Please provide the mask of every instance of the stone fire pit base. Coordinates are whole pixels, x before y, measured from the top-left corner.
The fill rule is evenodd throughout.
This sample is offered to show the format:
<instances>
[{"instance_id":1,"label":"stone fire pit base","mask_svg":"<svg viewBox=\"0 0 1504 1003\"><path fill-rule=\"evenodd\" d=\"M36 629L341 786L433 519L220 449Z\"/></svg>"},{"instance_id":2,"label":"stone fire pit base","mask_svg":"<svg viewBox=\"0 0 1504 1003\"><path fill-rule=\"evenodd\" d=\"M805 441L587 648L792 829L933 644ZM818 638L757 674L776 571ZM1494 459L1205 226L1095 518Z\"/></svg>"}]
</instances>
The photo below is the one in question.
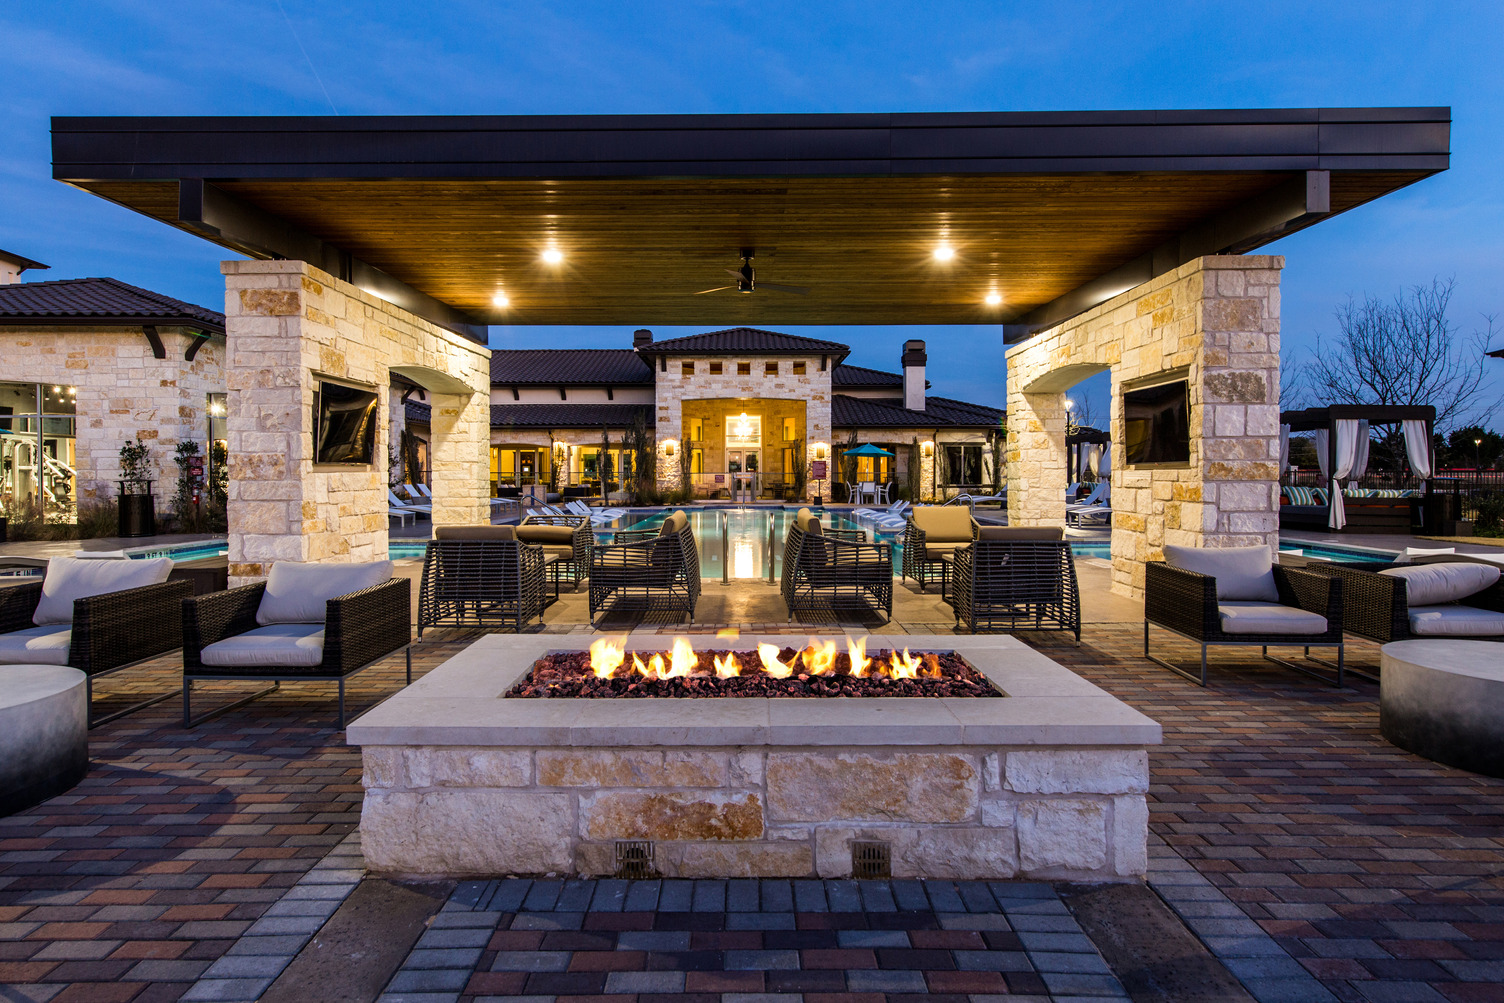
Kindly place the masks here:
<instances>
[{"instance_id":1,"label":"stone fire pit base","mask_svg":"<svg viewBox=\"0 0 1504 1003\"><path fill-rule=\"evenodd\" d=\"M504 700L500 697L540 654L569 644L565 637L490 635L349 726L348 741L363 746L366 791L362 817L362 849L372 871L407 877L462 877L553 873L597 876L617 873L619 841L650 843L654 871L666 877L847 877L853 874L853 843L867 840L885 846L893 877L1004 879L1018 877L1097 881L1141 878L1146 868L1148 745L1160 742L1159 725L1011 637L909 637L910 650L956 650L1008 695L1007 699Z\"/></svg>"}]
</instances>

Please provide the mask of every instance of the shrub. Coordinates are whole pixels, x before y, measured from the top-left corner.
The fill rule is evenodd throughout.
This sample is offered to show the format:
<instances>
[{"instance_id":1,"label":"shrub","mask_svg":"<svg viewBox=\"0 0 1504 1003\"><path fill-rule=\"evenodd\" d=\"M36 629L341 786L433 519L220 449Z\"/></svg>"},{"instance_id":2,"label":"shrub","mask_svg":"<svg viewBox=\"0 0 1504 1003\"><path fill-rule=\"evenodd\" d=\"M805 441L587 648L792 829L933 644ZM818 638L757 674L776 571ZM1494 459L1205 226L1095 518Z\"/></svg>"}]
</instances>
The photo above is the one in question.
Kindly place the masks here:
<instances>
[{"instance_id":1,"label":"shrub","mask_svg":"<svg viewBox=\"0 0 1504 1003\"><path fill-rule=\"evenodd\" d=\"M1476 496L1474 503L1476 513L1474 521L1474 532L1480 536L1504 536L1504 492L1492 492Z\"/></svg>"}]
</instances>

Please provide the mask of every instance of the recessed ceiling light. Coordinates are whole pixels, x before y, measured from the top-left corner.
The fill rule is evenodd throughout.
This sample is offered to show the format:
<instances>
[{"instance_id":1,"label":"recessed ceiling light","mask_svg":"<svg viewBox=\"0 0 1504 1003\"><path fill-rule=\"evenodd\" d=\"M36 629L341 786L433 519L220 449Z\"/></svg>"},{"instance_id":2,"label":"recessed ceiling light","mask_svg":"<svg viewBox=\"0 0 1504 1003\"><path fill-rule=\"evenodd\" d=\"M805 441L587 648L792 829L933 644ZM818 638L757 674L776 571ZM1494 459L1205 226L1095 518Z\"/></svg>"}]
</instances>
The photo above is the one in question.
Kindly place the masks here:
<instances>
[{"instance_id":1,"label":"recessed ceiling light","mask_svg":"<svg viewBox=\"0 0 1504 1003\"><path fill-rule=\"evenodd\" d=\"M990 306L999 306L1002 302L1002 297L1000 293L994 291L988 293L985 299L986 304Z\"/></svg>"},{"instance_id":2,"label":"recessed ceiling light","mask_svg":"<svg viewBox=\"0 0 1504 1003\"><path fill-rule=\"evenodd\" d=\"M505 307L509 306L510 301L508 296L503 292L496 292L493 297L493 304L498 307Z\"/></svg>"},{"instance_id":3,"label":"recessed ceiling light","mask_svg":"<svg viewBox=\"0 0 1504 1003\"><path fill-rule=\"evenodd\" d=\"M955 251L950 245L941 245L936 247L933 253L934 258L938 261L948 261L953 259L955 255Z\"/></svg>"},{"instance_id":4,"label":"recessed ceiling light","mask_svg":"<svg viewBox=\"0 0 1504 1003\"><path fill-rule=\"evenodd\" d=\"M541 256L543 261L548 264L555 265L562 263L564 257L563 252L554 247L544 250Z\"/></svg>"}]
</instances>

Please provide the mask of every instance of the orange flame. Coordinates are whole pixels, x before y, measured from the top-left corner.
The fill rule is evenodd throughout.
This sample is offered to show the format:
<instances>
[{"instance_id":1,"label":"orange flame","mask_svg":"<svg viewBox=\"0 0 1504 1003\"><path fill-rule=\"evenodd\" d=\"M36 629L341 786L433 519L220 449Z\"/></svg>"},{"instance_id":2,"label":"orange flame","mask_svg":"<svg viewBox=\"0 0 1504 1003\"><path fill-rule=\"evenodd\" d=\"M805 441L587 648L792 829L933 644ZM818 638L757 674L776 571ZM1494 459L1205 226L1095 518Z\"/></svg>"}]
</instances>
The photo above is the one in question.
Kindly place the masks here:
<instances>
[{"instance_id":1,"label":"orange flame","mask_svg":"<svg viewBox=\"0 0 1504 1003\"><path fill-rule=\"evenodd\" d=\"M853 639L848 636L847 641L848 655L850 662L849 674L854 677L863 677L867 675L872 662L865 653L867 638L863 638L859 640Z\"/></svg>"},{"instance_id":2,"label":"orange flame","mask_svg":"<svg viewBox=\"0 0 1504 1003\"><path fill-rule=\"evenodd\" d=\"M771 676L778 678L787 678L793 674L799 657L797 652L788 664L782 663L778 657L780 650L777 646L765 643L760 643L757 648L759 657L764 670Z\"/></svg>"},{"instance_id":3,"label":"orange flame","mask_svg":"<svg viewBox=\"0 0 1504 1003\"><path fill-rule=\"evenodd\" d=\"M912 679L917 678L918 670L922 663L922 659L911 655L906 647L901 656L895 651L891 655L889 669L894 679Z\"/></svg>"},{"instance_id":4,"label":"orange flame","mask_svg":"<svg viewBox=\"0 0 1504 1003\"><path fill-rule=\"evenodd\" d=\"M625 650L610 639L602 638L591 644L589 649L591 670L597 678L610 678L613 674L625 661Z\"/></svg>"},{"instance_id":5,"label":"orange flame","mask_svg":"<svg viewBox=\"0 0 1504 1003\"><path fill-rule=\"evenodd\" d=\"M817 638L811 638L810 645L803 653L805 663L811 675L820 676L834 673L837 654L835 641L827 641L822 644Z\"/></svg>"},{"instance_id":6,"label":"orange flame","mask_svg":"<svg viewBox=\"0 0 1504 1003\"><path fill-rule=\"evenodd\" d=\"M681 636L675 638L670 657L670 668L665 678L684 677L689 676L698 664L698 659L689 640Z\"/></svg>"},{"instance_id":7,"label":"orange flame","mask_svg":"<svg viewBox=\"0 0 1504 1003\"><path fill-rule=\"evenodd\" d=\"M661 653L654 653L645 666L639 656L634 652L632 656L633 669L647 679L662 679L666 677L666 671L664 661Z\"/></svg>"},{"instance_id":8,"label":"orange flame","mask_svg":"<svg viewBox=\"0 0 1504 1003\"><path fill-rule=\"evenodd\" d=\"M728 652L724 659L719 656L713 658L717 678L724 679L736 677L742 673L734 652Z\"/></svg>"}]
</instances>

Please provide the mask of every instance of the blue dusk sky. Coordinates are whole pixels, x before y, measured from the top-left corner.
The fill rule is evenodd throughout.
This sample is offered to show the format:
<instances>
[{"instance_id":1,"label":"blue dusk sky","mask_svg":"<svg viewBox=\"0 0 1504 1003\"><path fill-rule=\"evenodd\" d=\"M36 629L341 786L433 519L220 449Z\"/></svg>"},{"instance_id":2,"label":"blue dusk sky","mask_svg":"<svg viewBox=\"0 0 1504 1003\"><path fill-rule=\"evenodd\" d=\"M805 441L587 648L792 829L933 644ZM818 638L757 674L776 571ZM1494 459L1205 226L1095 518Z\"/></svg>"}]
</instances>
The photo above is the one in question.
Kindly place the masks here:
<instances>
[{"instance_id":1,"label":"blue dusk sky","mask_svg":"<svg viewBox=\"0 0 1504 1003\"><path fill-rule=\"evenodd\" d=\"M53 115L316 115L879 112L1439 105L1453 108L1452 170L1265 248L1286 256L1282 304L1284 361L1298 361L1335 328L1334 309L1349 296L1382 295L1438 277L1456 279L1453 318L1468 332L1504 310L1504 60L1504 6L1496 2L1421 3L1093 4L818 2L341 3L286 0L96 2L9 4L0 13L0 247L51 264L31 280L106 275L219 309L224 301L218 262L230 252L50 180L49 118ZM1005 373L1001 331L994 327L894 327L787 329L853 344L852 363L893 369L905 338L926 338L934 393L1002 405ZM494 327L493 347L626 347L631 329ZM1106 416L1105 376L1078 388L1099 418ZM1495 390L1504 391L1504 361L1490 360ZM660 338L690 330L657 328Z\"/></svg>"}]
</instances>

